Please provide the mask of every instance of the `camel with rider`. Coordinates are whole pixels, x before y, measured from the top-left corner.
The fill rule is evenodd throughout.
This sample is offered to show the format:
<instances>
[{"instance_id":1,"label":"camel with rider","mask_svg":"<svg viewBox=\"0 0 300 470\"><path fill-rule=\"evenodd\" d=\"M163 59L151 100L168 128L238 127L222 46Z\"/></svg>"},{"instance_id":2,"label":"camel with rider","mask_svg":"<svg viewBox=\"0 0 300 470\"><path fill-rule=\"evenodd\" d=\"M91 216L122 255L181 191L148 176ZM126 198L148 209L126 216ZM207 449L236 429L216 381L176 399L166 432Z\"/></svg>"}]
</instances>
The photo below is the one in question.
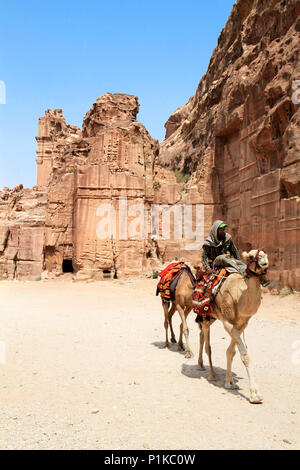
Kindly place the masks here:
<instances>
[{"instance_id":1,"label":"camel with rider","mask_svg":"<svg viewBox=\"0 0 300 470\"><path fill-rule=\"evenodd\" d=\"M232 339L227 351L227 368L225 382L225 388L238 388L233 379L231 369L232 362L237 346L248 375L250 388L250 403L261 403L263 400L255 381L250 364L250 357L245 344L241 338L241 334L245 329L250 319L257 311L261 302L261 291L260 278L265 274L269 264L267 254L262 250L252 250L248 253L244 252L242 257L247 266L247 276L237 273L232 273L226 278L214 300L212 306L213 311L209 320L204 317L202 321L198 323L200 330L199 366L203 369L203 351L204 345L209 361L210 371L208 380L215 380L216 376L213 368L210 341L210 327L217 319L221 321L226 331ZM175 297L170 308L168 303L163 302L164 316L164 325L166 333L166 341L165 346L169 348L168 329L170 325L171 337L171 342L175 343L176 341L172 325L172 318L177 309L181 319L180 334L178 344L178 350L184 349L183 340L184 334L186 343L186 352L185 357L189 358L193 356L189 343L189 330L187 324L187 317L193 307L192 298L194 287L189 276L184 272L179 280L175 293Z\"/></svg>"},{"instance_id":2,"label":"camel with rider","mask_svg":"<svg viewBox=\"0 0 300 470\"><path fill-rule=\"evenodd\" d=\"M200 368L203 368L203 348L205 343L205 350L208 356L210 368L209 380L215 380L216 376L213 367L212 362L210 340L210 326L217 319L221 321L226 331L232 339L226 353L227 357L227 368L225 382L225 388L238 388L233 379L231 368L237 345L241 359L246 369L249 380L250 392L250 403L261 403L263 400L253 375L250 363L250 357L248 353L247 348L241 337L241 335L247 326L250 319L257 311L261 302L261 292L260 277L264 275L269 265L267 254L262 250L251 250L249 253L243 252L242 257L247 266L247 277L237 273L230 274L225 280L221 286L219 291L215 298L212 306L213 312L210 320L203 319L199 324L200 330L200 342L199 357L198 361Z\"/></svg>"}]
</instances>

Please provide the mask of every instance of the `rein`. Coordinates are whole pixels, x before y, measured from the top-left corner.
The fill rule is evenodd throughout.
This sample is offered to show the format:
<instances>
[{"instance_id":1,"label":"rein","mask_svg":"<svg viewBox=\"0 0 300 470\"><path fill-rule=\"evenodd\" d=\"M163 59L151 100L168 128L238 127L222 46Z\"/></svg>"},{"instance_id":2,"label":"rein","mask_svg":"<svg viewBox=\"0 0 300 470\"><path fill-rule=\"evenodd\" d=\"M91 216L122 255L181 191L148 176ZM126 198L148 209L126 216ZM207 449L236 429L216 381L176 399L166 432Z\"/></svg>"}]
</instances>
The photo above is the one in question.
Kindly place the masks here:
<instances>
[{"instance_id":1,"label":"rein","mask_svg":"<svg viewBox=\"0 0 300 470\"><path fill-rule=\"evenodd\" d=\"M247 276L260 277L264 276L267 273L268 269L268 268L266 269L261 273L260 274L256 272L256 269L259 268L258 259L260 251L265 253L265 250L263 249L258 249L254 260L247 264L247 267L246 272ZM252 271L249 267L254 261L255 263L255 271Z\"/></svg>"}]
</instances>

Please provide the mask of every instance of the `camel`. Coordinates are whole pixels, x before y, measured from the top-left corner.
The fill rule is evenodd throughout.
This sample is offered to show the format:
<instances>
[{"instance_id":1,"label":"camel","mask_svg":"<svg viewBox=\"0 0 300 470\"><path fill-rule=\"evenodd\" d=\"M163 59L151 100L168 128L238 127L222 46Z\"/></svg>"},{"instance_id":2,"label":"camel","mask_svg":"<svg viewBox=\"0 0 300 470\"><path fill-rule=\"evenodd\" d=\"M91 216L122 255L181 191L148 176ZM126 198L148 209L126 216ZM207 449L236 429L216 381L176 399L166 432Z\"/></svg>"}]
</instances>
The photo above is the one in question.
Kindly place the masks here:
<instances>
[{"instance_id":1,"label":"camel","mask_svg":"<svg viewBox=\"0 0 300 470\"><path fill-rule=\"evenodd\" d=\"M250 394L250 403L262 403L263 399L255 382L250 365L250 357L247 351L247 348L241 338L241 334L245 329L250 319L257 311L261 302L261 289L259 281L259 277L265 273L269 265L267 254L262 250L251 250L249 253L243 252L242 257L247 265L248 271L248 279L246 280L241 274L235 273L229 275L223 283L212 305L213 311L211 320L204 320L199 324L200 330L199 366L203 369L203 360L202 356L204 343L206 352L208 356L210 368L209 380L215 380L215 375L212 363L210 341L210 325L217 319L221 321L226 331L231 336L231 342L227 350L227 369L225 381L225 388L229 389L238 387L234 382L231 370L232 361L235 354L235 348L238 347L241 359L246 369L249 378Z\"/></svg>"},{"instance_id":2,"label":"camel","mask_svg":"<svg viewBox=\"0 0 300 470\"><path fill-rule=\"evenodd\" d=\"M169 310L170 303L162 302L164 313L164 325L166 333L166 338L165 347L169 349L168 331L168 327L170 324L171 336L171 342L176 343L175 336L172 325L172 318L177 309L181 318L180 333L178 344L178 350L186 350L185 358L189 358L193 357L193 353L189 345L189 330L187 324L187 317L192 309L192 295L194 287L189 276L186 272L183 272L178 282L175 293L175 298ZM182 340L184 333L186 344L185 349Z\"/></svg>"}]
</instances>

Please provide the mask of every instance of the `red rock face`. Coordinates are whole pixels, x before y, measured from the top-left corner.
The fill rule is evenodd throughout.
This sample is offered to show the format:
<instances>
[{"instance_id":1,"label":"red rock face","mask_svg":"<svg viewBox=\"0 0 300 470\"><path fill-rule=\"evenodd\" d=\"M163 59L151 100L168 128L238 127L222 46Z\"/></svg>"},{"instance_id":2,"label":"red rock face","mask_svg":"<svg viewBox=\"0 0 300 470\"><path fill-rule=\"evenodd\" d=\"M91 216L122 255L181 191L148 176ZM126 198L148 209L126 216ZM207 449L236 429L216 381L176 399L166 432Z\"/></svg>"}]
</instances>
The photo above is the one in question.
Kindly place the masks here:
<instances>
[{"instance_id":1,"label":"red rock face","mask_svg":"<svg viewBox=\"0 0 300 470\"><path fill-rule=\"evenodd\" d=\"M61 109L56 109L54 110L46 110L43 117L39 118L38 129L38 135L36 138L38 144L37 155L37 185L42 186L48 186L52 178L52 171L65 166L60 163L64 163L63 154L67 145L82 134L78 127L70 125L67 125Z\"/></svg>"},{"instance_id":2,"label":"red rock face","mask_svg":"<svg viewBox=\"0 0 300 470\"><path fill-rule=\"evenodd\" d=\"M170 117L166 125L167 138L161 145L160 164L173 169L178 168L192 175L191 183L196 182L198 193L207 208L213 208L207 228L215 218L225 218L240 250L264 247L270 256L271 266L270 277L281 279L281 283L300 290L300 219L300 152L299 127L300 111L294 95L295 81L300 79L300 63L299 59L300 1L239 0L235 5L223 31L220 36L206 73L200 82L194 97Z\"/></svg>"},{"instance_id":3,"label":"red rock face","mask_svg":"<svg viewBox=\"0 0 300 470\"><path fill-rule=\"evenodd\" d=\"M151 204L160 202L155 184L156 173L155 164L159 151L159 145L136 119L139 107L137 97L123 94L107 94L98 99L84 118L82 130L74 126L67 125L61 110L47 110L39 122L37 161L37 186L31 190L19 186L12 190L5 188L0 194L0 279L36 279L45 270L59 274L65 269L74 270L78 278L89 278L102 279L104 273L111 276L137 275L146 270L152 270L160 261L159 246L150 238ZM172 172L164 169L164 203L173 202L177 189ZM115 227L113 234L101 235L99 228L102 222L106 205L113 211ZM145 232L141 233L135 218L142 206L148 209ZM125 204L126 209L125 218L121 216ZM169 185L168 178L173 181Z\"/></svg>"},{"instance_id":4,"label":"red rock face","mask_svg":"<svg viewBox=\"0 0 300 470\"><path fill-rule=\"evenodd\" d=\"M47 110L39 122L37 173L38 186L31 190L24 190L21 186L11 190L6 189L1 192L0 219L0 278L36 279L44 270L59 274L66 268L75 272L78 278L102 279L104 274L119 277L138 274L155 269L160 263L185 254L186 250L181 247L182 242L174 239L171 244L160 235L160 240L151 237L152 205L172 205L181 202L182 192L173 172L159 167L156 163L159 152L159 145L136 119L139 107L137 97L123 94L106 94L98 99L84 118L82 129L67 125L61 110ZM39 218L35 221L37 209Z\"/></svg>"},{"instance_id":5,"label":"red rock face","mask_svg":"<svg viewBox=\"0 0 300 470\"><path fill-rule=\"evenodd\" d=\"M5 187L0 193L0 279L15 279L13 278L33 280L40 276L43 268L43 253L45 212L47 199L47 192L35 187L32 189L23 189L23 185L18 185L12 191Z\"/></svg>"},{"instance_id":6,"label":"red rock face","mask_svg":"<svg viewBox=\"0 0 300 470\"><path fill-rule=\"evenodd\" d=\"M73 219L75 168L75 160L73 152L73 147L81 138L81 130L75 126L67 125L61 109L47 110L45 116L39 119L39 131L37 139L38 146L37 153L37 185L47 191L47 204L45 208L45 221L43 243L43 269L50 271L61 271L64 260L72 260L73 254Z\"/></svg>"},{"instance_id":7,"label":"red rock face","mask_svg":"<svg viewBox=\"0 0 300 470\"><path fill-rule=\"evenodd\" d=\"M121 234L122 223L130 223L129 217L124 221L120 220L120 197L126 198L127 213L134 204L151 204L153 197L154 162L158 154L158 142L151 138L144 126L136 121L136 116L139 107L137 97L123 94L107 94L97 100L84 118L82 130L82 140L77 143L77 147L83 148L76 163L74 205L74 263L76 270L95 278L102 277L103 271L108 271L113 276L121 276L141 273L147 265L146 254L146 240L128 238L127 229ZM106 213L106 207L111 207L115 229L111 236L101 236L99 230Z\"/></svg>"}]
</instances>

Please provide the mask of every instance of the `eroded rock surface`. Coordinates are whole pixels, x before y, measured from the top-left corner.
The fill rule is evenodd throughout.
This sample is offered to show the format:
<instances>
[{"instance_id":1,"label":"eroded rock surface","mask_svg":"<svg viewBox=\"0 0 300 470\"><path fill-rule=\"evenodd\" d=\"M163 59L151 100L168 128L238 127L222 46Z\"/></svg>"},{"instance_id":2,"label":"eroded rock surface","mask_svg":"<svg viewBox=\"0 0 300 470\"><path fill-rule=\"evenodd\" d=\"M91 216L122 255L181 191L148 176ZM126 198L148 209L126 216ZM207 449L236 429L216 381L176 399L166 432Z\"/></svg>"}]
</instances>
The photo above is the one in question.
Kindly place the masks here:
<instances>
[{"instance_id":1,"label":"eroded rock surface","mask_svg":"<svg viewBox=\"0 0 300 470\"><path fill-rule=\"evenodd\" d=\"M151 208L154 203L172 204L180 199L178 187L173 172L156 166L159 150L159 144L136 119L139 108L137 96L107 93L95 102L84 118L82 129L67 124L61 109L47 110L39 122L37 158L37 186L31 190L19 186L12 190L5 188L0 194L0 278L35 279L40 276L46 279L49 272L59 275L63 272L74 271L79 279L128 276L140 274L145 271L151 271L164 260L165 244L161 246L151 237ZM144 210L148 211L144 218ZM158 181L163 179L163 184Z\"/></svg>"},{"instance_id":2,"label":"eroded rock surface","mask_svg":"<svg viewBox=\"0 0 300 470\"><path fill-rule=\"evenodd\" d=\"M281 279L281 283L300 290L300 191L300 133L299 129L300 109L295 99L296 80L300 80L300 63L299 59L300 41L300 1L240 0L235 3L231 14L220 36L206 73L201 80L194 96L171 116L166 124L166 139L161 145L159 162L168 168L179 169L191 176L188 186L197 186L197 191L206 208L207 217L211 211L211 219L224 218L229 223L231 232L241 250L264 247L270 256L271 265L270 276Z\"/></svg>"},{"instance_id":3,"label":"eroded rock surface","mask_svg":"<svg viewBox=\"0 0 300 470\"><path fill-rule=\"evenodd\" d=\"M18 185L14 189L4 188L0 192L0 279L34 279L40 276L43 268L44 229L47 199L47 192L41 188L35 187L31 189L24 189L22 185Z\"/></svg>"}]
</instances>

